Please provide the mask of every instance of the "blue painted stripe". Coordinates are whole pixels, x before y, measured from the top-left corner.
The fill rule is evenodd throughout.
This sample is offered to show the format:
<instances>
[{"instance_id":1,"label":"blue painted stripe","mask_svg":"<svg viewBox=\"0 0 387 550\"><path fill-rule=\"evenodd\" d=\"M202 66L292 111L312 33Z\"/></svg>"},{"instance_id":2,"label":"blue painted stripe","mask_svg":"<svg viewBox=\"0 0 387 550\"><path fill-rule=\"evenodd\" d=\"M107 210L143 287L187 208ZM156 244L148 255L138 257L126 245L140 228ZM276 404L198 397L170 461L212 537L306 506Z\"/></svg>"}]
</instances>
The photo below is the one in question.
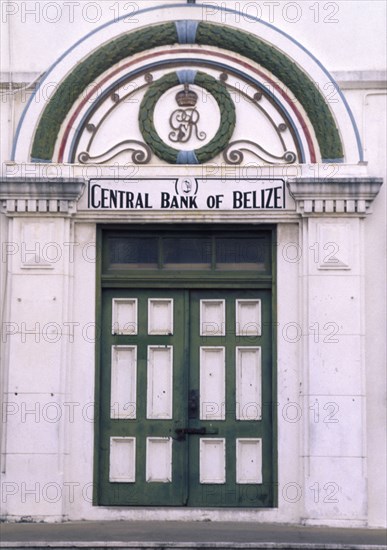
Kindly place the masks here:
<instances>
[{"instance_id":1,"label":"blue painted stripe","mask_svg":"<svg viewBox=\"0 0 387 550\"><path fill-rule=\"evenodd\" d=\"M31 160L32 163L45 163L47 164L52 163L52 160L48 160L37 158L32 157Z\"/></svg>"},{"instance_id":2,"label":"blue painted stripe","mask_svg":"<svg viewBox=\"0 0 387 550\"><path fill-rule=\"evenodd\" d=\"M196 40L196 35L199 22L191 20L183 20L181 21L176 21L175 24L179 44L195 44Z\"/></svg>"},{"instance_id":3,"label":"blue painted stripe","mask_svg":"<svg viewBox=\"0 0 387 550\"><path fill-rule=\"evenodd\" d=\"M322 159L322 163L343 163L344 161L344 159L342 158L337 158L335 159Z\"/></svg>"},{"instance_id":4,"label":"blue painted stripe","mask_svg":"<svg viewBox=\"0 0 387 550\"><path fill-rule=\"evenodd\" d=\"M156 67L172 65L176 66L176 60L169 60L155 62L137 69L131 72L126 74L117 81L111 84L99 98L98 102L91 105L81 120L77 130L74 135L70 148L68 159L63 161L71 163L75 152L75 147L80 133L85 123L88 118L110 94L124 82L141 73L145 70L150 71ZM296 137L300 150L301 155L300 162L305 162L305 152L300 135L288 111L278 99L278 97L262 84L252 77L246 75L243 71L232 68L225 64L216 62L211 60L205 60L205 64L224 70L228 70L233 72L264 91L278 106L286 115L289 123ZM198 60L194 61L189 58L181 58L178 63L184 64L188 62L192 63L195 62L199 64L204 60Z\"/></svg>"},{"instance_id":5,"label":"blue painted stripe","mask_svg":"<svg viewBox=\"0 0 387 550\"><path fill-rule=\"evenodd\" d=\"M170 8L171 4L163 4L163 5L142 9L130 14L126 14L117 19L104 24L89 33L74 44L59 57L51 66L32 95L23 112L17 128L12 149L11 160L14 160L15 151L21 127L28 109L36 94L42 85L47 79L54 68L71 52L81 43L108 26L113 25L122 20L137 16L141 14L166 8ZM353 114L345 97L336 82L328 71L314 55L306 48L291 36L273 25L253 16L243 13L243 17L264 25L279 33L287 38L303 50L307 55L313 59L334 84L342 100L350 118L357 142L358 150L360 161L364 160L363 152L360 135ZM200 9L203 14L203 9L207 8L214 9L214 5L206 4L199 4L201 5L180 3L173 6L177 8ZM241 15L240 11L217 5L215 7L224 12L232 13Z\"/></svg>"},{"instance_id":6,"label":"blue painted stripe","mask_svg":"<svg viewBox=\"0 0 387 550\"><path fill-rule=\"evenodd\" d=\"M194 84L195 79L196 77L197 71L193 70L179 70L181 71L177 71L177 74L180 84Z\"/></svg>"},{"instance_id":7,"label":"blue painted stripe","mask_svg":"<svg viewBox=\"0 0 387 550\"><path fill-rule=\"evenodd\" d=\"M199 162L195 154L195 151L179 151L176 162L178 164L199 164Z\"/></svg>"}]
</instances>

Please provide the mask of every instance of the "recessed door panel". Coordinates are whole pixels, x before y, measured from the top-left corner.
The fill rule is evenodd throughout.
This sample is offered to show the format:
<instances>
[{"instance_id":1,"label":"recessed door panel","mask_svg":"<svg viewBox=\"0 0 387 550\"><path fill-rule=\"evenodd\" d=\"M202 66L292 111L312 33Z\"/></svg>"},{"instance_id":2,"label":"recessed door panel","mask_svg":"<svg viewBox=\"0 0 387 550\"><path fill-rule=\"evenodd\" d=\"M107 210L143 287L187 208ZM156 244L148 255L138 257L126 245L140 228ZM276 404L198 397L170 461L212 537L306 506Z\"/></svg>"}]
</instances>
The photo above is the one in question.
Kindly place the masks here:
<instances>
[{"instance_id":1,"label":"recessed door panel","mask_svg":"<svg viewBox=\"0 0 387 550\"><path fill-rule=\"evenodd\" d=\"M165 483L172 483L172 437L148 437L146 443L146 482L158 483L156 482Z\"/></svg>"},{"instance_id":2,"label":"recessed door panel","mask_svg":"<svg viewBox=\"0 0 387 550\"><path fill-rule=\"evenodd\" d=\"M173 346L148 346L147 377L147 419L173 419Z\"/></svg>"},{"instance_id":3,"label":"recessed door panel","mask_svg":"<svg viewBox=\"0 0 387 550\"><path fill-rule=\"evenodd\" d=\"M236 475L236 480L238 484L262 484L262 440L258 438L237 438L236 445L236 466L237 470Z\"/></svg>"},{"instance_id":4,"label":"recessed door panel","mask_svg":"<svg viewBox=\"0 0 387 550\"><path fill-rule=\"evenodd\" d=\"M199 474L199 480L201 484L224 484L226 480L225 444L225 439L214 438L200 438L200 447L199 451L200 455L199 466L200 469Z\"/></svg>"},{"instance_id":5,"label":"recessed door panel","mask_svg":"<svg viewBox=\"0 0 387 550\"><path fill-rule=\"evenodd\" d=\"M225 420L225 410L224 406L225 400L225 348L221 346L200 346L199 368L200 388L200 420Z\"/></svg>"},{"instance_id":6,"label":"recessed door panel","mask_svg":"<svg viewBox=\"0 0 387 550\"><path fill-rule=\"evenodd\" d=\"M137 351L136 346L112 346L111 367L111 406L110 410L112 419L125 418L136 418L136 406L137 366Z\"/></svg>"},{"instance_id":7,"label":"recessed door panel","mask_svg":"<svg viewBox=\"0 0 387 550\"><path fill-rule=\"evenodd\" d=\"M261 388L262 384L261 377L261 347L243 346L236 346L236 416L237 420L260 420L262 409Z\"/></svg>"},{"instance_id":8,"label":"recessed door panel","mask_svg":"<svg viewBox=\"0 0 387 550\"><path fill-rule=\"evenodd\" d=\"M110 444L109 469L109 481L118 483L131 482L135 482L136 473L135 472L136 450L136 439L133 437L110 437Z\"/></svg>"}]
</instances>

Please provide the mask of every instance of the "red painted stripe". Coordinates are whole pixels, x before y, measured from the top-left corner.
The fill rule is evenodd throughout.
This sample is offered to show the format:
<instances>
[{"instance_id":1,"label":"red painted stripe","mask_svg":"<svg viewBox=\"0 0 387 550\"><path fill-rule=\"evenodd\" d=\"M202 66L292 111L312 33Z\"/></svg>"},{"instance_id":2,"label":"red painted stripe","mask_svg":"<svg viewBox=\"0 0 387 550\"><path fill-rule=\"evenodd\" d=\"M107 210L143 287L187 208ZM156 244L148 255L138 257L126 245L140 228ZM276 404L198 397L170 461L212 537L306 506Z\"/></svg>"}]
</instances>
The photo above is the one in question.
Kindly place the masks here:
<instances>
[{"instance_id":1,"label":"red painted stripe","mask_svg":"<svg viewBox=\"0 0 387 550\"><path fill-rule=\"evenodd\" d=\"M129 62L110 73L91 91L87 95L79 105L71 117L65 129L59 149L58 160L59 164L63 162L63 157L70 131L77 117L85 104L96 91L102 87L105 82L112 78L111 77L134 64L167 54L180 53L195 53L201 55L205 54L235 62L264 78L266 82L272 85L274 89L278 91L281 96L287 101L301 125L305 134L309 150L311 162L315 163L317 158L311 134L303 117L290 98L281 88L278 84L270 79L266 74L252 66L248 63L244 61L236 59L233 56L219 52L215 52L203 49L189 49L184 48L177 50L167 50L151 53L135 60Z\"/></svg>"}]
</instances>

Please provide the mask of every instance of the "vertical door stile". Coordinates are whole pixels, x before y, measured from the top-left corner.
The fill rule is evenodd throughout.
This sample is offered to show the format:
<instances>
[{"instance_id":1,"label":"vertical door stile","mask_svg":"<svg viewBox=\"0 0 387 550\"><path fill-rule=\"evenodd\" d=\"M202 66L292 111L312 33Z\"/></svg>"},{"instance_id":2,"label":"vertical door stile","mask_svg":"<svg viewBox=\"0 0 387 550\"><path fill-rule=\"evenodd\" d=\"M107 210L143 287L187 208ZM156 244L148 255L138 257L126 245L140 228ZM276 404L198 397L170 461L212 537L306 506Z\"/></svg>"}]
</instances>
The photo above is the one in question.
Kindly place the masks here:
<instances>
[{"instance_id":1,"label":"vertical door stile","mask_svg":"<svg viewBox=\"0 0 387 550\"><path fill-rule=\"evenodd\" d=\"M189 318L188 323L188 336L189 340L187 360L189 387L190 392L188 406L190 407L187 427L198 428L199 424L200 413L199 372L198 362L199 360L199 348L197 339L194 338L195 332L199 335L200 325L200 314L198 304L194 302L193 296L193 292L188 291L188 304L187 313ZM197 438L193 439L189 439L187 453L188 457L187 488L187 506L192 499L192 491L198 482L199 470L199 450Z\"/></svg>"},{"instance_id":2,"label":"vertical door stile","mask_svg":"<svg viewBox=\"0 0 387 550\"><path fill-rule=\"evenodd\" d=\"M184 428L184 426L188 425L188 418L189 414L188 407L188 401L190 381L190 324L191 320L190 311L190 294L188 290L184 290L184 347L183 358L184 362L182 366L183 370L183 387L181 392L183 400L185 403L185 410L183 424L180 428ZM189 468L190 470L188 447L188 440L185 444L182 476L183 484L183 502L186 507L189 499ZM179 389L176 397L180 394Z\"/></svg>"},{"instance_id":3,"label":"vertical door stile","mask_svg":"<svg viewBox=\"0 0 387 550\"><path fill-rule=\"evenodd\" d=\"M138 421L144 423L144 419L146 418L146 412L147 400L143 397L147 395L147 346L144 337L147 325L147 320L143 297L138 295L138 372L137 377L138 383L137 385ZM145 467L146 461L146 437L138 437L137 449L138 455L136 475L136 479L139 481L145 480L146 476L146 471Z\"/></svg>"},{"instance_id":4,"label":"vertical door stile","mask_svg":"<svg viewBox=\"0 0 387 550\"><path fill-rule=\"evenodd\" d=\"M235 424L236 416L235 412L236 408L235 375L235 356L236 334L236 326L235 322L236 318L235 305L235 295L230 295L227 300L228 312L226 323L227 328L226 332L227 336L227 357L226 386L227 390L226 397L226 432L228 436L226 442L226 459L228 479L228 484L234 487L235 483L236 468L235 461L235 438L237 431L237 427Z\"/></svg>"}]
</instances>

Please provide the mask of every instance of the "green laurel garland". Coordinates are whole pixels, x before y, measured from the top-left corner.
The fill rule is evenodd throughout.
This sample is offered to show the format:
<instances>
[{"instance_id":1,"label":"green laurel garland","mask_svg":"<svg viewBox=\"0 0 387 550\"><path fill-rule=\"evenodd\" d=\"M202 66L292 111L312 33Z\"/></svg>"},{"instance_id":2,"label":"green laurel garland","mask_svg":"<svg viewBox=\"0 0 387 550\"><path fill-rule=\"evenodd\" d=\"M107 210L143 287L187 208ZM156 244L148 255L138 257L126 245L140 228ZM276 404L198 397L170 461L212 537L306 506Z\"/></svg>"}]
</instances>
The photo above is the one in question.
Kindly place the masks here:
<instances>
[{"instance_id":1,"label":"green laurel garland","mask_svg":"<svg viewBox=\"0 0 387 550\"><path fill-rule=\"evenodd\" d=\"M335 121L325 98L319 89L303 71L283 53L253 35L230 27L199 22L196 38L197 43L201 45L208 45L235 52L252 60L266 68L288 87L306 111L315 131L320 148L322 158L329 159L342 158L344 155L340 136Z\"/></svg>"},{"instance_id":2,"label":"green laurel garland","mask_svg":"<svg viewBox=\"0 0 387 550\"><path fill-rule=\"evenodd\" d=\"M230 95L225 86L214 78L204 73L198 72L195 77L194 84L208 91L216 100L220 110L221 120L219 128L213 139L206 145L194 151L197 159L200 164L207 162L223 151L229 142L234 131L236 120L235 107ZM145 95L142 101L139 112L139 125L144 140L157 157L169 163L176 163L178 155L180 151L171 147L162 141L156 130L154 123L154 110L157 103L163 94L169 89L180 84L180 82L176 73L171 73L164 76L152 84Z\"/></svg>"},{"instance_id":3,"label":"green laurel garland","mask_svg":"<svg viewBox=\"0 0 387 550\"><path fill-rule=\"evenodd\" d=\"M195 42L200 45L209 45L238 53L262 65L280 79L292 92L306 110L314 129L323 159L343 158L343 149L340 134L326 100L307 74L282 52L250 34L239 30L223 26L200 22L197 31ZM100 47L77 65L58 87L43 112L34 135L31 153L32 158L47 162L52 160L56 141L62 124L75 101L80 97L86 88L105 71L121 60L140 52L164 45L172 45L179 42L174 22L169 22L130 32ZM200 162L206 162L206 157L201 153L204 148L204 154L209 145L195 153ZM217 143L212 141L211 148Z\"/></svg>"},{"instance_id":4,"label":"green laurel garland","mask_svg":"<svg viewBox=\"0 0 387 550\"><path fill-rule=\"evenodd\" d=\"M46 161L50 161L53 155L56 140L62 124L75 101L80 97L86 88L90 85L104 72L120 61L137 53L163 45L171 45L177 42L176 26L172 22L149 27L126 34L100 47L77 65L60 85L50 100L41 117L34 139L31 156Z\"/></svg>"}]
</instances>

